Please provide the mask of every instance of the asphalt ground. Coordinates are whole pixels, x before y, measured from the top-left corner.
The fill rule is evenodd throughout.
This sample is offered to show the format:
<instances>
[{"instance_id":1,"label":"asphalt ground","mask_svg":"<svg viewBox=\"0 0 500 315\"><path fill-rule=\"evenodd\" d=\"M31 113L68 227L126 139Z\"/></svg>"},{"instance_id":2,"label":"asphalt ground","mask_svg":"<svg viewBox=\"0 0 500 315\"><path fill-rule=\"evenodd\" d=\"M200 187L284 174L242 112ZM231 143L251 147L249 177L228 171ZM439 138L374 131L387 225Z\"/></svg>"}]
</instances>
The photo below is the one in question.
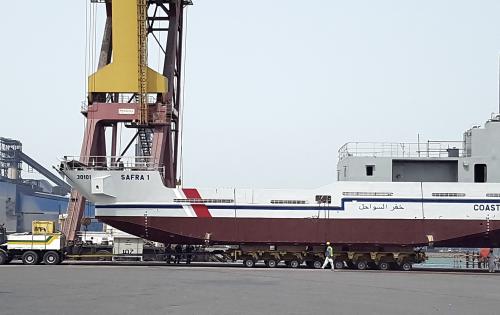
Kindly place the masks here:
<instances>
[{"instance_id":1,"label":"asphalt ground","mask_svg":"<svg viewBox=\"0 0 500 315\"><path fill-rule=\"evenodd\" d=\"M409 272L391 271L367 271L345 270L340 271L278 268L270 269L257 267L250 269L234 265L220 264L166 265L162 263L142 264L138 263L120 264L71 263L58 266L28 266L13 264L0 266L0 314L195 314L500 314L500 273L493 274L466 272L414 271Z\"/></svg>"}]
</instances>

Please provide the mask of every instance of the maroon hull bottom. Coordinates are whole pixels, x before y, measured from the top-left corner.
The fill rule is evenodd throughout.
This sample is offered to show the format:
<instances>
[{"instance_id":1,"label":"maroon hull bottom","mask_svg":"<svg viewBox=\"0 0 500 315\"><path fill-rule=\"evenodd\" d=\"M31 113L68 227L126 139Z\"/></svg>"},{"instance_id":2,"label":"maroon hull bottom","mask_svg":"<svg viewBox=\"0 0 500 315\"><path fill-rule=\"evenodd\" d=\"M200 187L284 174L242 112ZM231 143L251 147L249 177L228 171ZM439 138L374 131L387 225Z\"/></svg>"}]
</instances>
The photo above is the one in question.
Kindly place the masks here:
<instances>
[{"instance_id":1,"label":"maroon hull bottom","mask_svg":"<svg viewBox=\"0 0 500 315\"><path fill-rule=\"evenodd\" d=\"M434 246L453 247L500 247L500 223L496 221L489 222L476 220L435 220L373 219L293 219L251 218L200 218L178 217L148 217L146 222L145 217L97 217L101 221L125 232L151 240L164 243L201 244L208 240L214 244L321 244L327 241L350 246L360 245L397 246L422 246L429 245L429 236L432 236Z\"/></svg>"}]
</instances>

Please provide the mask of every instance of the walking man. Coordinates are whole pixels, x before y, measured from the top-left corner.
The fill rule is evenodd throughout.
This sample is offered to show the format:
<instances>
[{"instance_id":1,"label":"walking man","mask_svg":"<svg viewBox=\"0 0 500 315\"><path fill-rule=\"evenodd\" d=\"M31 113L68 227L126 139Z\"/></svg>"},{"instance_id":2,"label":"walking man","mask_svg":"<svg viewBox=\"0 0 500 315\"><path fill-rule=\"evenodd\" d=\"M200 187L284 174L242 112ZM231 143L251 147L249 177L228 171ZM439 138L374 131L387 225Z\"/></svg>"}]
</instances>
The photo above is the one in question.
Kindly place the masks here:
<instances>
[{"instance_id":1,"label":"walking man","mask_svg":"<svg viewBox=\"0 0 500 315\"><path fill-rule=\"evenodd\" d=\"M187 245L186 248L186 264L190 264L192 259L192 253L194 249L193 245Z\"/></svg>"},{"instance_id":2,"label":"walking man","mask_svg":"<svg viewBox=\"0 0 500 315\"><path fill-rule=\"evenodd\" d=\"M323 270L327 265L329 263L330 263L332 272L334 270L333 251L333 249L329 242L326 242L327 248L326 246L325 256L325 260L323 265L322 268Z\"/></svg>"},{"instance_id":3,"label":"walking man","mask_svg":"<svg viewBox=\"0 0 500 315\"><path fill-rule=\"evenodd\" d=\"M174 249L175 251L175 256L174 263L176 264L180 264L181 258L182 258L182 254L183 250L182 251L182 246L181 244L177 244Z\"/></svg>"},{"instance_id":4,"label":"walking man","mask_svg":"<svg viewBox=\"0 0 500 315\"><path fill-rule=\"evenodd\" d=\"M165 244L165 259L167 264L170 264L172 259L172 252L173 252L171 244L167 244L166 246Z\"/></svg>"},{"instance_id":5,"label":"walking man","mask_svg":"<svg viewBox=\"0 0 500 315\"><path fill-rule=\"evenodd\" d=\"M490 249L490 251L487 257L488 259L488 268L490 273L494 273L496 268L495 269L496 258L493 252L493 249Z\"/></svg>"}]
</instances>

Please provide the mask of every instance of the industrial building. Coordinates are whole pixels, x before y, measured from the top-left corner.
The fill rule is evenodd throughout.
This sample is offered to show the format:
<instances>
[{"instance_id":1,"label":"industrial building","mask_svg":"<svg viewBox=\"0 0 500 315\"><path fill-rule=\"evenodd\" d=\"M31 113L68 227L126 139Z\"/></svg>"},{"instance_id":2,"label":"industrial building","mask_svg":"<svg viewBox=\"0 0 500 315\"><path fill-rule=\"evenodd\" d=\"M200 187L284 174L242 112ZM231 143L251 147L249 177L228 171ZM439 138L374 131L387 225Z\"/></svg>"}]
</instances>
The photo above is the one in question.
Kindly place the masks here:
<instances>
[{"instance_id":1,"label":"industrial building","mask_svg":"<svg viewBox=\"0 0 500 315\"><path fill-rule=\"evenodd\" d=\"M8 233L31 231L33 220L58 221L61 214L65 214L68 205L70 188L65 182L41 165L22 151L22 143L17 140L0 137L0 225L4 224ZM102 230L102 223L97 222L94 218L94 205L88 201L85 206L82 230L95 231ZM32 172L36 172L37 177L44 177L40 179L27 178Z\"/></svg>"}]
</instances>

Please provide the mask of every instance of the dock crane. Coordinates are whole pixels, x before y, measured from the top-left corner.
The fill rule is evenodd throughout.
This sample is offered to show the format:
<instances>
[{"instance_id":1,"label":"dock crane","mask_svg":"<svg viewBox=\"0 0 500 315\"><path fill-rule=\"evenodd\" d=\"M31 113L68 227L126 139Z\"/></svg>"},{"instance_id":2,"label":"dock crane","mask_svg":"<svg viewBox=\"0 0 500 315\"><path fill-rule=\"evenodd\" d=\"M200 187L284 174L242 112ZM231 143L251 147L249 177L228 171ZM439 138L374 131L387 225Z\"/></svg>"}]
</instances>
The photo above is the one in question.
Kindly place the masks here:
<instances>
[{"instance_id":1,"label":"dock crane","mask_svg":"<svg viewBox=\"0 0 500 315\"><path fill-rule=\"evenodd\" d=\"M175 187L178 180L178 162L180 135L180 118L182 98L182 65L183 51L184 11L187 5L192 5L192 0L90 0L95 4L99 3L105 5L106 17L98 62L97 71L88 77L88 100L81 113L86 117L86 123L79 163L85 164L114 166L119 167L121 158L137 138L140 150L139 155L146 162L163 169L164 186ZM85 202L84 196L72 189L67 211L67 216L62 225L62 231L68 241L74 241L82 219ZM162 74L148 67L148 37L153 37L160 47L164 57ZM121 123L137 130L123 152L117 155L117 126ZM106 161L106 128L111 128L111 161ZM165 42L161 42L155 34L166 33ZM160 26L161 21L168 21L168 28Z\"/></svg>"}]
</instances>

